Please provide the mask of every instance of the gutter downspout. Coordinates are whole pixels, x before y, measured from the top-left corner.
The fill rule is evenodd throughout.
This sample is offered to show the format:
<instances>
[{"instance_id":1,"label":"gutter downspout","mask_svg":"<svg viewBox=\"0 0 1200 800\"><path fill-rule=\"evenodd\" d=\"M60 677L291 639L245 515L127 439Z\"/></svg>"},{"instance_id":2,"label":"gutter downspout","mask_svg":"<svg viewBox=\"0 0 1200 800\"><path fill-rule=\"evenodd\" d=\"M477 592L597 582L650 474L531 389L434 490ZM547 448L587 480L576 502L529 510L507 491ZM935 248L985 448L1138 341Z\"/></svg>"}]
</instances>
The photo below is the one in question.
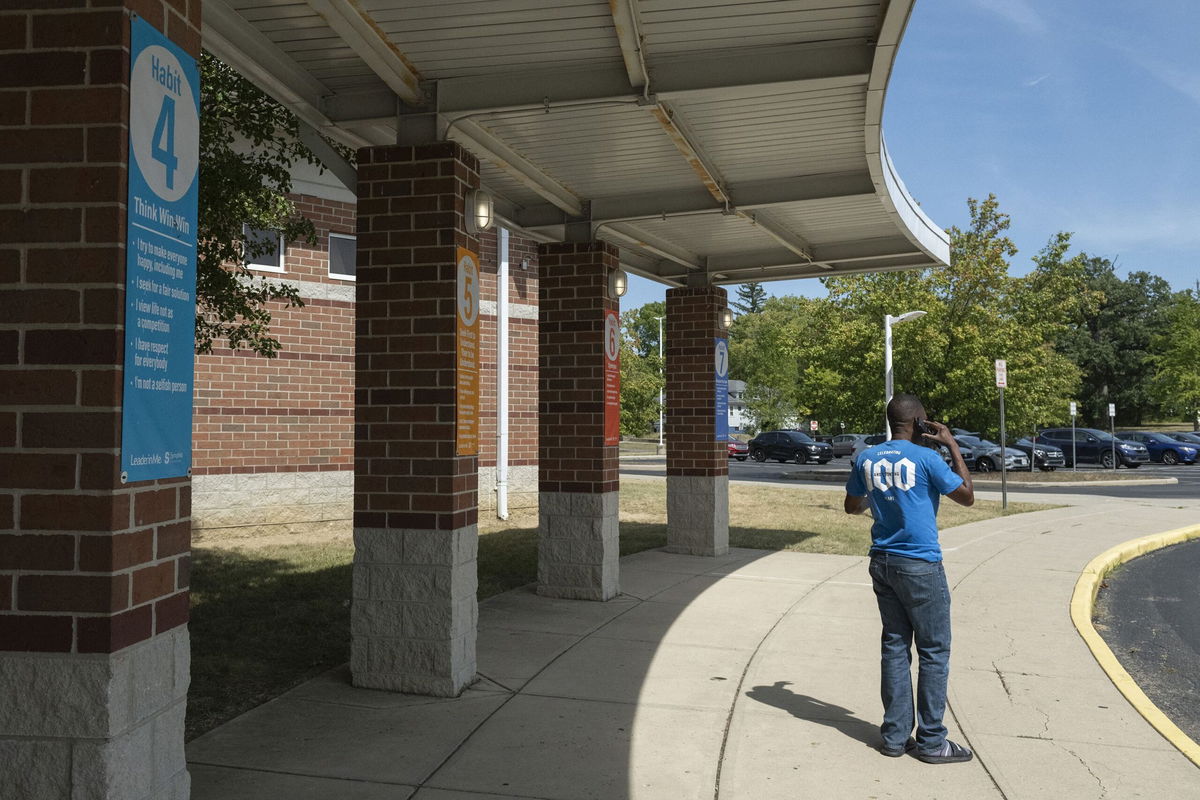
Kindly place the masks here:
<instances>
[{"instance_id":1,"label":"gutter downspout","mask_svg":"<svg viewBox=\"0 0 1200 800\"><path fill-rule=\"evenodd\" d=\"M496 483L497 498L496 513L500 520L509 520L508 501L509 419L508 407L509 395L509 330L508 307L509 271L509 230L500 226L498 233L497 318L497 430Z\"/></svg>"}]
</instances>

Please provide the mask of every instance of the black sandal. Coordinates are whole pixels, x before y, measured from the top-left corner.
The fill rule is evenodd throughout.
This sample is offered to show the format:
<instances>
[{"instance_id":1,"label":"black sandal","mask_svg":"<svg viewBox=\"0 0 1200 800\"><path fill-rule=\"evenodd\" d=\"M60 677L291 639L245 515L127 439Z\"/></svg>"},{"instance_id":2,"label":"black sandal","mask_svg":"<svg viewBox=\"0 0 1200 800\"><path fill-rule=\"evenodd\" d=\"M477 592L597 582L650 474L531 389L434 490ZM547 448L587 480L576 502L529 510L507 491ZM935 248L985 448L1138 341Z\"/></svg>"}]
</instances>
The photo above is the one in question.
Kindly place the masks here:
<instances>
[{"instance_id":1,"label":"black sandal","mask_svg":"<svg viewBox=\"0 0 1200 800\"><path fill-rule=\"evenodd\" d=\"M962 763L970 761L973 757L972 751L954 742L947 739L941 749L934 753L917 752L916 757L923 762L933 764Z\"/></svg>"}]
</instances>

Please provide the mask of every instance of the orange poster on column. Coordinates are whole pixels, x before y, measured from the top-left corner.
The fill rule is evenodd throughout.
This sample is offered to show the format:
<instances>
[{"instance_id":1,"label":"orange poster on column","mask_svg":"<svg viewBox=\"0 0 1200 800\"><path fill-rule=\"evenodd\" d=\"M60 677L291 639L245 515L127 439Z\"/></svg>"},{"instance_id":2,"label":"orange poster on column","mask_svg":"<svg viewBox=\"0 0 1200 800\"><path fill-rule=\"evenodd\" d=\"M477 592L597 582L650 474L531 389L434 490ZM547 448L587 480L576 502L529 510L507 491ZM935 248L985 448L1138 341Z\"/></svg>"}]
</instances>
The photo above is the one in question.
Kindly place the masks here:
<instances>
[{"instance_id":1,"label":"orange poster on column","mask_svg":"<svg viewBox=\"0 0 1200 800\"><path fill-rule=\"evenodd\" d=\"M618 313L608 309L605 313L604 338L604 446L614 446L619 444L620 438L620 333Z\"/></svg>"},{"instance_id":2,"label":"orange poster on column","mask_svg":"<svg viewBox=\"0 0 1200 800\"><path fill-rule=\"evenodd\" d=\"M456 334L456 455L479 455L479 313L480 309L479 296L480 286L478 256L465 248L459 247L457 253Z\"/></svg>"}]
</instances>

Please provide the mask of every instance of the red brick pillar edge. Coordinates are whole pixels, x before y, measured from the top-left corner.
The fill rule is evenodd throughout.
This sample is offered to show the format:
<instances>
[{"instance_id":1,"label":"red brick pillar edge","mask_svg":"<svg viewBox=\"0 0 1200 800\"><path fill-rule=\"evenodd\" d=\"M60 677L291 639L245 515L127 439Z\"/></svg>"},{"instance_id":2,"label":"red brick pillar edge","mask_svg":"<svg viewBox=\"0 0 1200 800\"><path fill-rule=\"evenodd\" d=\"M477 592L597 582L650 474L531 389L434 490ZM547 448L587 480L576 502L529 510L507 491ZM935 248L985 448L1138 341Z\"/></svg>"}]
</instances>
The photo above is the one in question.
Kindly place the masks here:
<instances>
[{"instance_id":1,"label":"red brick pillar edge","mask_svg":"<svg viewBox=\"0 0 1200 800\"><path fill-rule=\"evenodd\" d=\"M201 3L197 0L97 3L0 2L0 677L0 797L181 799L190 792L183 745L189 654L190 478L121 485L119 474L122 410L130 14L137 13L196 56L200 53Z\"/></svg>"},{"instance_id":2,"label":"red brick pillar edge","mask_svg":"<svg viewBox=\"0 0 1200 800\"><path fill-rule=\"evenodd\" d=\"M539 572L538 593L546 596L604 601L618 595L619 532L618 527L618 447L604 445L604 330L606 310L619 311L618 301L607 296L609 275L618 268L618 251L611 245L597 242L545 244L539 248Z\"/></svg>"},{"instance_id":3,"label":"red brick pillar edge","mask_svg":"<svg viewBox=\"0 0 1200 800\"><path fill-rule=\"evenodd\" d=\"M713 556L728 553L728 461L726 445L716 440L715 415L716 407L715 340L728 334L720 327L720 313L726 307L727 293L723 288L708 286L668 289L665 326L666 384L665 433L667 452L668 551Z\"/></svg>"},{"instance_id":4,"label":"red brick pillar edge","mask_svg":"<svg viewBox=\"0 0 1200 800\"><path fill-rule=\"evenodd\" d=\"M478 160L453 142L424 145L365 148L358 153L358 194L354 536L355 542L351 667L355 686L455 697L475 679L477 555L477 456L456 456L456 247L464 246L478 253L479 241L465 233L466 192L478 185Z\"/></svg>"}]
</instances>

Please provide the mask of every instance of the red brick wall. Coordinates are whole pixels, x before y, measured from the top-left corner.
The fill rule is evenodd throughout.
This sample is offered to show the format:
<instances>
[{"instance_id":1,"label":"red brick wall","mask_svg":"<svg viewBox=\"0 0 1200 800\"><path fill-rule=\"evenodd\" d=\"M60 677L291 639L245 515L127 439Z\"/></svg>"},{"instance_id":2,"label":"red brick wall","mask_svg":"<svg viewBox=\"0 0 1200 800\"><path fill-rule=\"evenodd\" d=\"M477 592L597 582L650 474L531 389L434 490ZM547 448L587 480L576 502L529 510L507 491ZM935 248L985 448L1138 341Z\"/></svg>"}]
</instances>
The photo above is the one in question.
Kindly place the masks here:
<instances>
[{"instance_id":1,"label":"red brick wall","mask_svg":"<svg viewBox=\"0 0 1200 800\"><path fill-rule=\"evenodd\" d=\"M478 160L454 142L431 145L368 147L358 152L358 270L354 526L368 528L458 529L477 522L477 456L456 456L455 388L456 246L479 252L479 241L465 233L464 216L466 191L478 185Z\"/></svg>"},{"instance_id":2,"label":"red brick wall","mask_svg":"<svg viewBox=\"0 0 1200 800\"><path fill-rule=\"evenodd\" d=\"M313 222L318 232L318 243L311 248L305 243L292 243L289 247L287 272L304 279L336 284L346 283L345 279L329 278L328 273L328 236L330 232L352 236L356 235L356 204L328 199L308 195L290 195L299 213Z\"/></svg>"},{"instance_id":3,"label":"red brick wall","mask_svg":"<svg viewBox=\"0 0 1200 800\"><path fill-rule=\"evenodd\" d=\"M240 473L346 470L353 468L354 302L306 297L319 285L355 287L353 281L328 277L328 233L355 234L355 204L302 195L292 197L300 211L315 223L319 237L317 244L290 243L284 255L284 273L254 271L254 275L304 283L305 307L291 309L280 303L272 304L271 335L280 340L282 348L275 359L257 356L244 349L236 352L223 347L196 358L193 475Z\"/></svg>"},{"instance_id":4,"label":"red brick wall","mask_svg":"<svg viewBox=\"0 0 1200 800\"><path fill-rule=\"evenodd\" d=\"M618 268L618 251L614 246L602 243L558 243L541 245L539 353L541 364L539 383L539 433L542 455L539 465L539 489L543 492L610 492L618 490L617 446L604 446L604 326L606 310L619 310L618 301L607 297L608 274Z\"/></svg>"},{"instance_id":5,"label":"red brick wall","mask_svg":"<svg viewBox=\"0 0 1200 800\"><path fill-rule=\"evenodd\" d=\"M728 336L719 323L720 312L726 307L727 296L726 289L711 287L675 288L667 290L665 344L666 369L665 428L667 447L667 474L675 476L716 476L728 474L727 446L715 439L715 407L714 338Z\"/></svg>"},{"instance_id":6,"label":"red brick wall","mask_svg":"<svg viewBox=\"0 0 1200 800\"><path fill-rule=\"evenodd\" d=\"M191 493L189 478L121 485L119 463L123 371L129 10L134 10L196 55L199 51L199 3L150 1L87 9L83 3L6 2L0 15L0 649L12 651L113 652L187 622Z\"/></svg>"}]
</instances>

